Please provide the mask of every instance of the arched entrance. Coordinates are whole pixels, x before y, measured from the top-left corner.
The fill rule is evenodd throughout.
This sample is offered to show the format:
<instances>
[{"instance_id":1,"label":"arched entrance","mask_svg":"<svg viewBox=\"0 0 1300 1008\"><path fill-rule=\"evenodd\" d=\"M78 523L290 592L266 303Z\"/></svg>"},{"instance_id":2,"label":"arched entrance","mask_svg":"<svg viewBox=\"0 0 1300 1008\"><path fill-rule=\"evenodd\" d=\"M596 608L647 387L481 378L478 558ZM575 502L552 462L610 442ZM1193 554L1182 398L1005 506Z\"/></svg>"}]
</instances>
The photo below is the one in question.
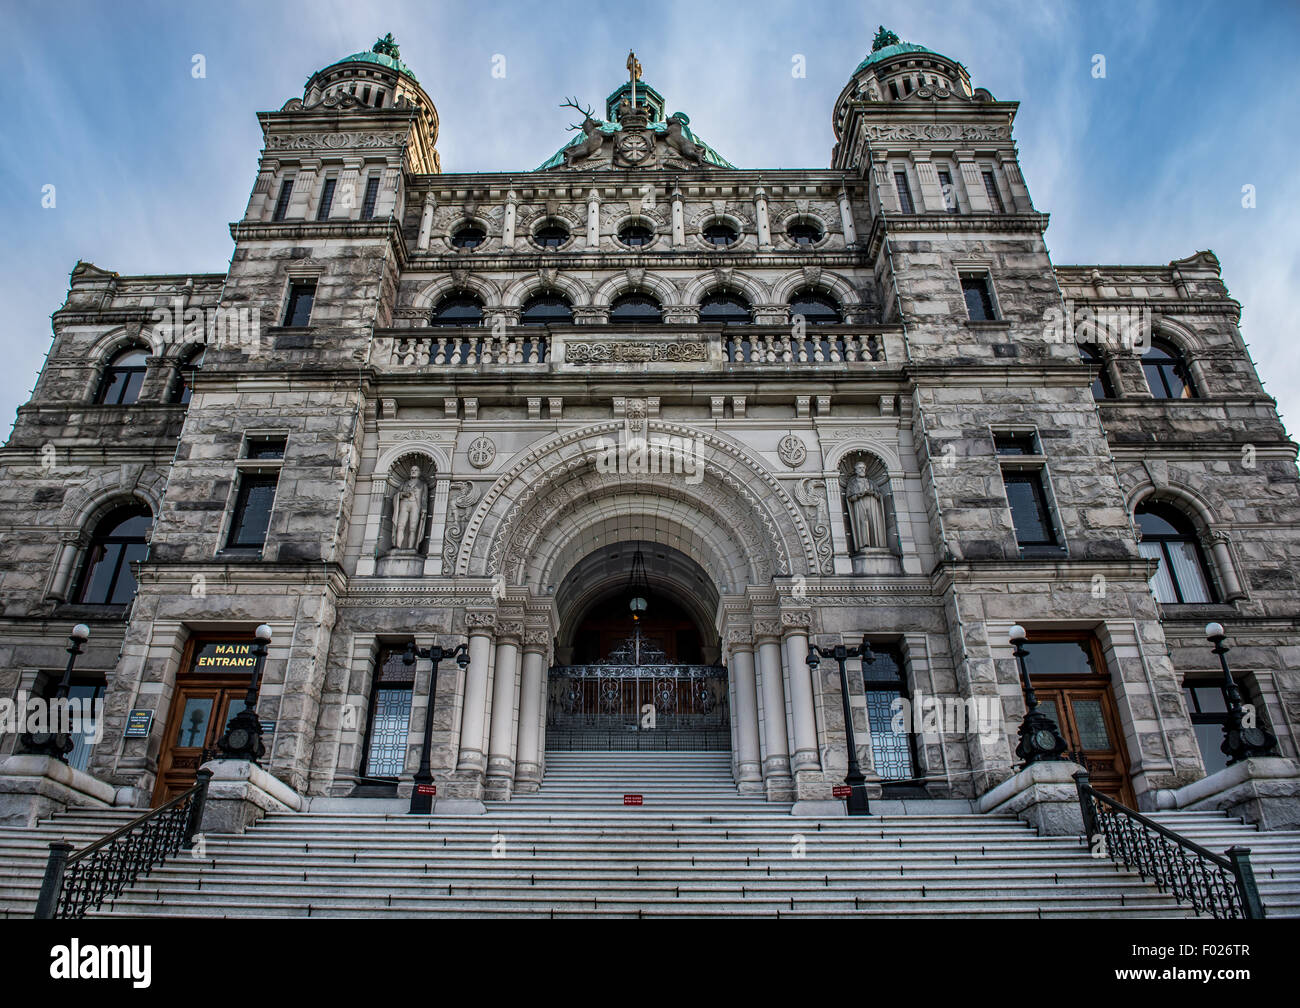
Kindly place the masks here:
<instances>
[{"instance_id":1,"label":"arched entrance","mask_svg":"<svg viewBox=\"0 0 1300 1008\"><path fill-rule=\"evenodd\" d=\"M676 549L650 542L627 541L591 552L568 573L556 597L562 627L555 661L548 673L546 707L546 747L548 751L730 751L730 708L726 670L719 662L719 646L708 615L716 602L716 591L700 566ZM639 570L640 584L633 584L633 570Z\"/></svg>"}]
</instances>

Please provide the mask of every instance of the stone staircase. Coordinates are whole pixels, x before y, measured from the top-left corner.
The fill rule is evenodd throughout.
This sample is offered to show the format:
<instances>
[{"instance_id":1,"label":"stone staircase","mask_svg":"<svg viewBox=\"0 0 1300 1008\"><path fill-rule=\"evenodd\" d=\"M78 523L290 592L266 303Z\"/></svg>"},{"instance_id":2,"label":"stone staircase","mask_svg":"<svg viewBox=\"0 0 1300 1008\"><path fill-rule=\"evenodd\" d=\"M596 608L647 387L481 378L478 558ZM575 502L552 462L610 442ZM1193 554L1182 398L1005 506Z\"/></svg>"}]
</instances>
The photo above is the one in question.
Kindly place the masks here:
<instances>
[{"instance_id":1,"label":"stone staircase","mask_svg":"<svg viewBox=\"0 0 1300 1008\"><path fill-rule=\"evenodd\" d=\"M542 792L489 806L487 815L419 817L349 811L271 815L241 836L206 836L197 857L184 855L145 878L101 913L142 917L576 917L734 916L1029 917L1185 917L1191 912L1137 877L1088 856L1079 838L1043 838L1012 817L948 814L795 819L786 807L738 795L731 781L728 753L550 753ZM117 811L62 814L32 830L0 830L0 913L31 916L50 839L65 836L80 848L137 813ZM1207 818L1194 824L1217 842L1232 824ZM624 793L642 794L644 806L624 807ZM1277 867L1280 885L1294 868Z\"/></svg>"}]
</instances>

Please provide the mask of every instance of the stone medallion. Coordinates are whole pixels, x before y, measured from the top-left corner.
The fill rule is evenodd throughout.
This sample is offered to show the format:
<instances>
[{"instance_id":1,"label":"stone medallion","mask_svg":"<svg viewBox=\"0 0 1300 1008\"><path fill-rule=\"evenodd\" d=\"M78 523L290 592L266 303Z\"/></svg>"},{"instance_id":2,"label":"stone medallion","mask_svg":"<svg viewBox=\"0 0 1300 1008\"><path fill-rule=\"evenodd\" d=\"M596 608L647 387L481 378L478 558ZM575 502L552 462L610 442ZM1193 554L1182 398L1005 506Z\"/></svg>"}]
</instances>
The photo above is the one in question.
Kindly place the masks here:
<instances>
[{"instance_id":1,"label":"stone medallion","mask_svg":"<svg viewBox=\"0 0 1300 1008\"><path fill-rule=\"evenodd\" d=\"M496 447L492 439L486 436L479 436L470 443L467 452L467 457L471 465L478 469L486 468L494 461L497 452Z\"/></svg>"},{"instance_id":2,"label":"stone medallion","mask_svg":"<svg viewBox=\"0 0 1300 1008\"><path fill-rule=\"evenodd\" d=\"M777 450L780 460L788 466L795 467L803 463L807 456L807 450L803 441L794 434L788 434L779 441Z\"/></svg>"}]
</instances>

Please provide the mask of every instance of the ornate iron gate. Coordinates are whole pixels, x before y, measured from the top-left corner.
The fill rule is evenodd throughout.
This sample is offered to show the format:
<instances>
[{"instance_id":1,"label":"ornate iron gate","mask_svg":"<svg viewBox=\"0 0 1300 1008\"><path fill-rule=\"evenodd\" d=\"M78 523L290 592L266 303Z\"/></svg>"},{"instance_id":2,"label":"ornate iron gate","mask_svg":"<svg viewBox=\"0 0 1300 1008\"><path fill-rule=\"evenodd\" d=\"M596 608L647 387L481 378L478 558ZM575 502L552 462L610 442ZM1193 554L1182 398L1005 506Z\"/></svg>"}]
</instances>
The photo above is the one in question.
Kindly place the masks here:
<instances>
[{"instance_id":1,"label":"ornate iron gate","mask_svg":"<svg viewBox=\"0 0 1300 1008\"><path fill-rule=\"evenodd\" d=\"M666 663L664 653L644 642L638 630L631 639L598 664L551 667L548 680L547 723L547 749L556 750L726 751L731 748L726 670L720 666L678 665Z\"/></svg>"}]
</instances>

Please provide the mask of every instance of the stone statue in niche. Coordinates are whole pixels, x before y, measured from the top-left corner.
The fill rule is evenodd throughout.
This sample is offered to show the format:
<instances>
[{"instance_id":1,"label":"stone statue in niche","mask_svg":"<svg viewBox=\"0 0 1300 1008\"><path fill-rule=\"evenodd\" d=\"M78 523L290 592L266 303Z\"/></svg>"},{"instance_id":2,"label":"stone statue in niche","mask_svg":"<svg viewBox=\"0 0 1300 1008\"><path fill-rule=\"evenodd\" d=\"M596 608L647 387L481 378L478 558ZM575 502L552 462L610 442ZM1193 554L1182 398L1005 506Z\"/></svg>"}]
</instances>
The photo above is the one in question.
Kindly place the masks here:
<instances>
[{"instance_id":1,"label":"stone statue in niche","mask_svg":"<svg viewBox=\"0 0 1300 1008\"><path fill-rule=\"evenodd\" d=\"M427 510L429 484L422 478L420 466L412 464L408 478L399 487L394 494L392 516L392 538L394 550L415 551L423 538L423 528Z\"/></svg>"},{"instance_id":2,"label":"stone statue in niche","mask_svg":"<svg viewBox=\"0 0 1300 1008\"><path fill-rule=\"evenodd\" d=\"M847 481L845 492L855 551L886 546L886 522L883 498L868 477L866 463L859 461L854 464L853 474Z\"/></svg>"}]
</instances>

